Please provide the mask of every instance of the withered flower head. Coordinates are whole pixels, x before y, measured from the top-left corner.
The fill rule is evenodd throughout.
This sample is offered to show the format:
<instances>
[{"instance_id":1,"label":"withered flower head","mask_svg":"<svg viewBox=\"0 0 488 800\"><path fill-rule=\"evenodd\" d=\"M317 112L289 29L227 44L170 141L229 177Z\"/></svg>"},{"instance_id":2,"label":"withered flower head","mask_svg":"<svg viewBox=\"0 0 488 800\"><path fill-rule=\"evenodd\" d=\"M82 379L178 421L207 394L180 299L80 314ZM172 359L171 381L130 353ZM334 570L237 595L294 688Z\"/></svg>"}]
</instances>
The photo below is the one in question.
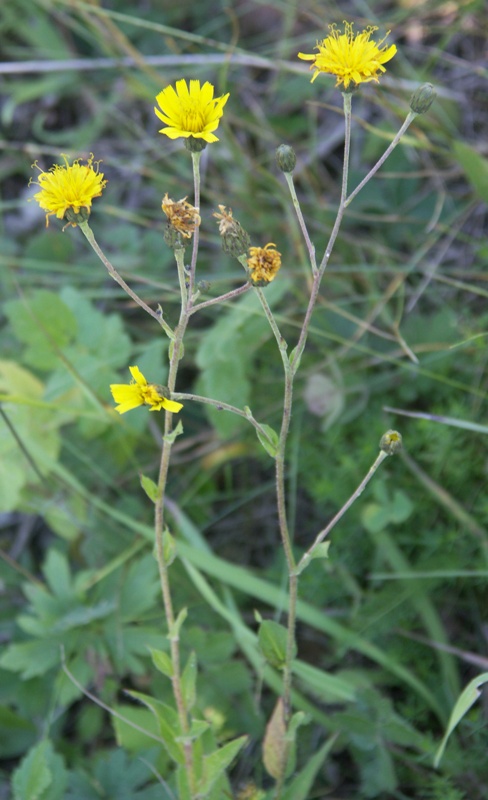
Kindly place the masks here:
<instances>
[{"instance_id":1,"label":"withered flower head","mask_svg":"<svg viewBox=\"0 0 488 800\"><path fill-rule=\"evenodd\" d=\"M196 229L200 224L201 218L197 209L186 201L186 197L178 201L171 200L166 192L162 202L162 209L168 219L170 225L185 238L190 238Z\"/></svg>"},{"instance_id":2,"label":"withered flower head","mask_svg":"<svg viewBox=\"0 0 488 800\"><path fill-rule=\"evenodd\" d=\"M247 261L250 279L255 286L263 286L271 282L275 277L281 266L281 254L275 248L275 243L269 243L262 247L249 247L250 258Z\"/></svg>"}]
</instances>

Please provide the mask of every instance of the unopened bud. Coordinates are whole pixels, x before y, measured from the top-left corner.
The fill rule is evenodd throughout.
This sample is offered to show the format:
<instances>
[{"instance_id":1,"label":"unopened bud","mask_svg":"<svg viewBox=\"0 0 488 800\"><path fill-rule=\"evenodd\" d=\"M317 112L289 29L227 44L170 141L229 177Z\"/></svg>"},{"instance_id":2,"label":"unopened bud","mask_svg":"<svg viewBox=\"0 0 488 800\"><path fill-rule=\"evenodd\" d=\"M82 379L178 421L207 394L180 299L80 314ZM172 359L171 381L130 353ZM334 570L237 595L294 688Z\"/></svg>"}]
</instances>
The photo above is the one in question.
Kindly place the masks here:
<instances>
[{"instance_id":1,"label":"unopened bud","mask_svg":"<svg viewBox=\"0 0 488 800\"><path fill-rule=\"evenodd\" d=\"M427 112L434 101L437 95L436 91L431 83L424 83L415 90L412 95L410 101L410 107L413 112L417 114L423 114Z\"/></svg>"},{"instance_id":2,"label":"unopened bud","mask_svg":"<svg viewBox=\"0 0 488 800\"><path fill-rule=\"evenodd\" d=\"M276 149L276 159L279 169L284 173L292 173L296 165L296 154L292 147L282 144Z\"/></svg>"},{"instance_id":3,"label":"unopened bud","mask_svg":"<svg viewBox=\"0 0 488 800\"><path fill-rule=\"evenodd\" d=\"M224 205L219 205L219 212L212 215L219 220L219 232L221 236L222 246L223 251L233 257L238 258L246 254L247 255L251 240L249 234L233 216L231 208L227 210Z\"/></svg>"},{"instance_id":4,"label":"unopened bud","mask_svg":"<svg viewBox=\"0 0 488 800\"><path fill-rule=\"evenodd\" d=\"M381 438L379 446L381 450L390 456L396 454L401 451L402 447L402 437L400 433L396 431L392 430L388 430Z\"/></svg>"}]
</instances>

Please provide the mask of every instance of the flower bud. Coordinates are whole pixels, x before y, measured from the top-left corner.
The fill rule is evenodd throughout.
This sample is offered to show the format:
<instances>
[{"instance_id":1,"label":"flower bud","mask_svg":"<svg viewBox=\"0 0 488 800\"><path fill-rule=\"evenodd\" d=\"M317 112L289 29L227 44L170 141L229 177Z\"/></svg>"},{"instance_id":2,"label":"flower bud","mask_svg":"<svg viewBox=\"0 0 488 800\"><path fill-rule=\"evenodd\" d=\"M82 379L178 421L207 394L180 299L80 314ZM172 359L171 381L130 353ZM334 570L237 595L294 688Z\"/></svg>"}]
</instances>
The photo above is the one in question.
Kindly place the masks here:
<instances>
[{"instance_id":1,"label":"flower bud","mask_svg":"<svg viewBox=\"0 0 488 800\"><path fill-rule=\"evenodd\" d=\"M276 159L279 169L284 173L292 173L296 165L296 154L292 147L282 144L276 149Z\"/></svg>"},{"instance_id":2,"label":"flower bud","mask_svg":"<svg viewBox=\"0 0 488 800\"><path fill-rule=\"evenodd\" d=\"M249 234L233 216L231 208L227 210L224 205L219 205L219 212L212 215L219 220L219 231L221 238L223 251L233 257L238 258L246 254L247 255L251 240Z\"/></svg>"},{"instance_id":3,"label":"flower bud","mask_svg":"<svg viewBox=\"0 0 488 800\"><path fill-rule=\"evenodd\" d=\"M430 83L424 83L415 90L412 95L410 101L410 107L413 112L417 114L423 114L429 110L437 95L432 84Z\"/></svg>"},{"instance_id":4,"label":"flower bud","mask_svg":"<svg viewBox=\"0 0 488 800\"><path fill-rule=\"evenodd\" d=\"M382 451L391 456L400 452L402 448L402 438L401 434L396 431L392 430L388 430L381 438L379 446Z\"/></svg>"}]
</instances>

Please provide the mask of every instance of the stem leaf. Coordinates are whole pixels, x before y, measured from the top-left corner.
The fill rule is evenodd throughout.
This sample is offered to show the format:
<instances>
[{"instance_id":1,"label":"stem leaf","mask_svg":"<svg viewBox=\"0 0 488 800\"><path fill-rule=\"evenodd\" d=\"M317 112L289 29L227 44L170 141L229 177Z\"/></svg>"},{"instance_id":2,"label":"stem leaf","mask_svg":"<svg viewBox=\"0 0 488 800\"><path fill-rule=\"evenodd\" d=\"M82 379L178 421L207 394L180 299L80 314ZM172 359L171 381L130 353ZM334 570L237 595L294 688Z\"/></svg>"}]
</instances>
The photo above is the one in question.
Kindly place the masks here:
<instances>
[{"instance_id":1,"label":"stem leaf","mask_svg":"<svg viewBox=\"0 0 488 800\"><path fill-rule=\"evenodd\" d=\"M196 699L197 658L195 653L193 650L189 656L188 660L181 676L181 684L183 696L186 708L189 710L194 706Z\"/></svg>"},{"instance_id":2,"label":"stem leaf","mask_svg":"<svg viewBox=\"0 0 488 800\"><path fill-rule=\"evenodd\" d=\"M283 700L279 698L267 726L263 742L263 760L266 770L270 776L277 780L283 775L287 758L288 743L286 739L286 726L285 722Z\"/></svg>"},{"instance_id":3,"label":"stem leaf","mask_svg":"<svg viewBox=\"0 0 488 800\"><path fill-rule=\"evenodd\" d=\"M142 488L150 500L154 503L156 503L159 494L157 484L150 478L140 473L140 483Z\"/></svg>"},{"instance_id":4,"label":"stem leaf","mask_svg":"<svg viewBox=\"0 0 488 800\"><path fill-rule=\"evenodd\" d=\"M248 740L248 736L243 736L229 742L218 750L203 758L203 772L198 787L199 796L204 797L209 793L212 787L232 762L240 750Z\"/></svg>"},{"instance_id":5,"label":"stem leaf","mask_svg":"<svg viewBox=\"0 0 488 800\"><path fill-rule=\"evenodd\" d=\"M261 430L256 429L257 436L261 444L268 454L274 459L277 455L279 443L279 437L276 431L267 424L261 424Z\"/></svg>"},{"instance_id":6,"label":"stem leaf","mask_svg":"<svg viewBox=\"0 0 488 800\"><path fill-rule=\"evenodd\" d=\"M288 631L285 627L272 620L264 620L259 627L258 638L259 645L263 654L270 665L278 669L282 669L285 665L286 661L286 655ZM293 657L297 656L295 651Z\"/></svg>"},{"instance_id":7,"label":"stem leaf","mask_svg":"<svg viewBox=\"0 0 488 800\"><path fill-rule=\"evenodd\" d=\"M151 655L154 666L159 670L162 674L171 679L174 673L171 659L168 653L154 648L150 648Z\"/></svg>"},{"instance_id":8,"label":"stem leaf","mask_svg":"<svg viewBox=\"0 0 488 800\"><path fill-rule=\"evenodd\" d=\"M170 628L166 637L170 640L177 641L179 640L179 633L182 626L187 616L187 609L185 606L179 613L176 619L173 624Z\"/></svg>"},{"instance_id":9,"label":"stem leaf","mask_svg":"<svg viewBox=\"0 0 488 800\"><path fill-rule=\"evenodd\" d=\"M175 428L171 432L167 434L162 437L165 442L169 444L173 444L176 438L183 433L183 426L181 420L179 420Z\"/></svg>"}]
</instances>

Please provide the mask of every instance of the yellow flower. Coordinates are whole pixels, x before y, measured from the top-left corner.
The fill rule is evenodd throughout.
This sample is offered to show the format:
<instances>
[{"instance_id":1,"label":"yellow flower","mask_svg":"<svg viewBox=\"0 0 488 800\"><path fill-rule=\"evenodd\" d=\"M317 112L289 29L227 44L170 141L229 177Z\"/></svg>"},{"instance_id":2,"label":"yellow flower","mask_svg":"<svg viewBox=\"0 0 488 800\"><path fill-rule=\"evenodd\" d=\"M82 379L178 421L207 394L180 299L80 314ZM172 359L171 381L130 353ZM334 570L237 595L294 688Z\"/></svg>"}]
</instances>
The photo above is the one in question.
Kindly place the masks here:
<instances>
[{"instance_id":1,"label":"yellow flower","mask_svg":"<svg viewBox=\"0 0 488 800\"><path fill-rule=\"evenodd\" d=\"M186 238L190 238L201 222L201 218L196 208L186 201L186 197L178 201L174 201L168 197L166 192L162 202L162 210L168 218L169 224Z\"/></svg>"},{"instance_id":2,"label":"yellow flower","mask_svg":"<svg viewBox=\"0 0 488 800\"><path fill-rule=\"evenodd\" d=\"M107 182L99 171L99 162L93 167L93 153L85 164L80 163L81 159L76 159L70 166L66 156L62 156L65 162L65 166L56 164L47 172L40 171L37 182L31 179L29 186L33 183L42 189L34 195L34 199L38 202L42 210L46 211L46 227L49 222L49 216L55 214L58 219L63 219L67 214L68 224L75 226L79 222L87 219L90 212L92 200L102 194Z\"/></svg>"},{"instance_id":3,"label":"yellow flower","mask_svg":"<svg viewBox=\"0 0 488 800\"><path fill-rule=\"evenodd\" d=\"M175 414L183 407L181 403L168 399L165 395L166 390L162 387L158 385L148 383L146 379L137 366L130 366L129 369L131 373L133 380L132 384L111 384L110 389L113 397L117 405L115 409L120 415L139 406L146 404L150 406L150 411L158 411L164 409Z\"/></svg>"},{"instance_id":4,"label":"yellow flower","mask_svg":"<svg viewBox=\"0 0 488 800\"><path fill-rule=\"evenodd\" d=\"M344 22L345 29L343 34L333 25L329 25L330 35L322 41L317 42L316 49L319 54L309 54L299 53L298 57L304 60L314 61L309 68L315 70L311 81L313 82L321 72L335 75L337 79L336 86L343 85L346 91L351 83L357 85L374 80L378 83L378 73L386 71L383 64L389 61L397 52L396 45L382 46L388 34L380 42L371 41L371 37L378 28L370 26L357 35L353 33L353 23Z\"/></svg>"},{"instance_id":5,"label":"yellow flower","mask_svg":"<svg viewBox=\"0 0 488 800\"><path fill-rule=\"evenodd\" d=\"M157 95L156 100L161 110L154 108L155 114L166 125L159 132L173 139L182 137L187 138L201 139L208 143L217 142L218 138L213 133L218 127L220 119L223 114L223 108L229 97L228 93L218 98L214 98L214 86L206 81L201 88L199 80L189 80L189 89L185 79L176 81L176 91L170 84Z\"/></svg>"},{"instance_id":6,"label":"yellow flower","mask_svg":"<svg viewBox=\"0 0 488 800\"><path fill-rule=\"evenodd\" d=\"M247 260L248 267L250 271L250 278L254 285L261 286L268 284L274 279L281 266L281 254L275 250L275 243L267 243L264 248L260 247L249 247L250 256Z\"/></svg>"}]
</instances>

